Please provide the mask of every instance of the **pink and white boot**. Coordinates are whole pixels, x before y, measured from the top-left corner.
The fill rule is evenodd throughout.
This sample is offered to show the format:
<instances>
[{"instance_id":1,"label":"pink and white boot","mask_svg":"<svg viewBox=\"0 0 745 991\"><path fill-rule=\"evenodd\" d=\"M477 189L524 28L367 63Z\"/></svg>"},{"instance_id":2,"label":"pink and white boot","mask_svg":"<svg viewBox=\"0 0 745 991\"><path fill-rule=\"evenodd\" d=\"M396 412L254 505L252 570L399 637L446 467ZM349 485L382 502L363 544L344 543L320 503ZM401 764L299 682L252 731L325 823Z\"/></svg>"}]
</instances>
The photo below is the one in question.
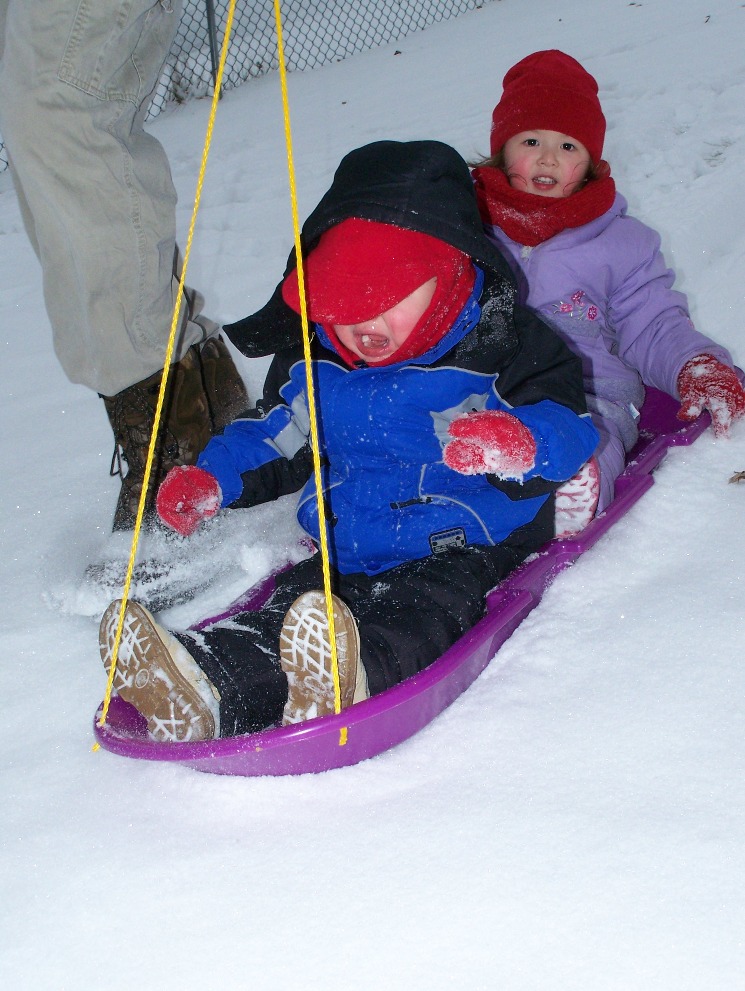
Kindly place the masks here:
<instances>
[{"instance_id":1,"label":"pink and white boot","mask_svg":"<svg viewBox=\"0 0 745 991\"><path fill-rule=\"evenodd\" d=\"M575 475L556 490L555 497L555 535L557 539L565 539L576 535L582 531L593 518L598 504L600 489L600 470L596 458L592 456Z\"/></svg>"}]
</instances>

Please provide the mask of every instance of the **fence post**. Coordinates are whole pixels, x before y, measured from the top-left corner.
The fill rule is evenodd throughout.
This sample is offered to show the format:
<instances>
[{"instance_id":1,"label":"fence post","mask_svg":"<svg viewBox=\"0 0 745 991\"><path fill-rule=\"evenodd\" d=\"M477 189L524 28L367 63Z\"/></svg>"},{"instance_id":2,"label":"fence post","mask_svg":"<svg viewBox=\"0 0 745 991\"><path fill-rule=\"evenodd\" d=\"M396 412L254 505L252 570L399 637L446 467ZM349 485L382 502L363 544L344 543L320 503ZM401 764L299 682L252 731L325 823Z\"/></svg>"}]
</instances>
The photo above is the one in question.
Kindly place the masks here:
<instances>
[{"instance_id":1,"label":"fence post","mask_svg":"<svg viewBox=\"0 0 745 991\"><path fill-rule=\"evenodd\" d=\"M217 35L213 0L206 0L206 10L211 59L213 82L213 89L216 85L219 56L217 40ZM218 98L222 98L222 91L220 91Z\"/></svg>"}]
</instances>

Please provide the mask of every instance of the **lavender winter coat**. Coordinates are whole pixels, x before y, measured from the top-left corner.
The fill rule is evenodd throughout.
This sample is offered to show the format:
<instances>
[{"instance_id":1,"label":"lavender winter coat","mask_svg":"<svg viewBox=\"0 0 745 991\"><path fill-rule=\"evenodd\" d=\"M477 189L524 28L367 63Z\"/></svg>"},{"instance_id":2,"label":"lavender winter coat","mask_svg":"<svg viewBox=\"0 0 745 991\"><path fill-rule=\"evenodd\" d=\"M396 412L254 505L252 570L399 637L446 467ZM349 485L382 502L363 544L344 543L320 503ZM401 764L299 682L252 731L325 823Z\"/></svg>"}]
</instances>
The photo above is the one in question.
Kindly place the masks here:
<instances>
[{"instance_id":1,"label":"lavender winter coat","mask_svg":"<svg viewBox=\"0 0 745 991\"><path fill-rule=\"evenodd\" d=\"M582 359L587 404L602 438L597 452L602 478L600 510L612 499L614 480L624 467L624 456L637 440L637 414L644 400L644 382L677 398L677 377L684 363L703 351L732 366L730 353L697 331L691 323L685 295L672 289L674 278L661 253L659 234L627 214L627 201L618 193L609 211L581 228L568 229L531 249L514 242L498 227L486 225L486 234L504 252L517 278L520 301L539 314Z\"/></svg>"}]
</instances>

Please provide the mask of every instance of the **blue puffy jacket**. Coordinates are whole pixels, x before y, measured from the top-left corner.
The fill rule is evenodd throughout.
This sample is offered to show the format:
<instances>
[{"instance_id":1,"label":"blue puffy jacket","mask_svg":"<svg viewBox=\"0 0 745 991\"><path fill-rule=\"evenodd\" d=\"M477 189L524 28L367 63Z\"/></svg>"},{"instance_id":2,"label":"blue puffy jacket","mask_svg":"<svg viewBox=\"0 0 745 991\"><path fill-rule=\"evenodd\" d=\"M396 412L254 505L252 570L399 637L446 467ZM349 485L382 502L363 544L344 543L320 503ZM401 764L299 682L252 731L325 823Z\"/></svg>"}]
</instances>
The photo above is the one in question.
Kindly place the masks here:
<instances>
[{"instance_id":1,"label":"blue puffy jacket","mask_svg":"<svg viewBox=\"0 0 745 991\"><path fill-rule=\"evenodd\" d=\"M513 286L498 272L478 269L473 295L448 333L423 356L383 367L346 367L318 325L313 346L314 391L318 414L325 505L332 565L343 573L379 574L401 563L469 544L494 545L533 519L558 485L572 476L593 452L599 438L584 406L580 362L544 323L523 312L516 323ZM302 349L299 345L278 353L268 375L261 419L238 420L210 442L197 463L219 479L225 507L252 505L304 486L298 505L298 522L313 539L318 540L318 512L309 451L309 420ZM491 475L464 476L448 468L441 459L450 421L464 413L482 409L508 410L530 428L537 445L536 464L520 483L503 481Z\"/></svg>"}]
</instances>

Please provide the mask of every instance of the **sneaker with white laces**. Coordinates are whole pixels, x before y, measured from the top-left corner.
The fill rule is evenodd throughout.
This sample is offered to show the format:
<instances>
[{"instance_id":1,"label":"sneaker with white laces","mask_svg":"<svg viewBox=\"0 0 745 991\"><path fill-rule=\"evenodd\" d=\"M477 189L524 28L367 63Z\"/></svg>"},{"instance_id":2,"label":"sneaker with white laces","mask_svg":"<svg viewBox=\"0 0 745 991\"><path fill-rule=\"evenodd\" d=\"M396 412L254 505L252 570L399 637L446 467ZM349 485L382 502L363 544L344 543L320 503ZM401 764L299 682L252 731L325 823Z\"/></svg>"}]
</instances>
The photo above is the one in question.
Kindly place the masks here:
<instances>
[{"instance_id":1,"label":"sneaker with white laces","mask_svg":"<svg viewBox=\"0 0 745 991\"><path fill-rule=\"evenodd\" d=\"M600 472L597 458L593 457L582 466L579 472L556 490L555 497L555 535L557 539L564 539L579 534L593 519L598 503L600 491Z\"/></svg>"},{"instance_id":2,"label":"sneaker with white laces","mask_svg":"<svg viewBox=\"0 0 745 991\"><path fill-rule=\"evenodd\" d=\"M310 591L297 598L286 614L280 637L280 664L288 679L289 693L283 716L283 725L294 724L335 712L335 697L331 653L331 645L325 595L320 591ZM345 709L353 703L360 656L360 645L357 624L349 608L337 596L332 596L341 708Z\"/></svg>"},{"instance_id":3,"label":"sneaker with white laces","mask_svg":"<svg viewBox=\"0 0 745 991\"><path fill-rule=\"evenodd\" d=\"M219 694L184 646L156 622L150 612L137 602L129 602L126 607L113 684L113 688L120 697L133 706L147 721L149 734L152 739L164 742L177 742L211 739L220 735ZM116 600L109 605L102 618L99 633L100 654L106 671L110 671L122 600Z\"/></svg>"}]
</instances>

